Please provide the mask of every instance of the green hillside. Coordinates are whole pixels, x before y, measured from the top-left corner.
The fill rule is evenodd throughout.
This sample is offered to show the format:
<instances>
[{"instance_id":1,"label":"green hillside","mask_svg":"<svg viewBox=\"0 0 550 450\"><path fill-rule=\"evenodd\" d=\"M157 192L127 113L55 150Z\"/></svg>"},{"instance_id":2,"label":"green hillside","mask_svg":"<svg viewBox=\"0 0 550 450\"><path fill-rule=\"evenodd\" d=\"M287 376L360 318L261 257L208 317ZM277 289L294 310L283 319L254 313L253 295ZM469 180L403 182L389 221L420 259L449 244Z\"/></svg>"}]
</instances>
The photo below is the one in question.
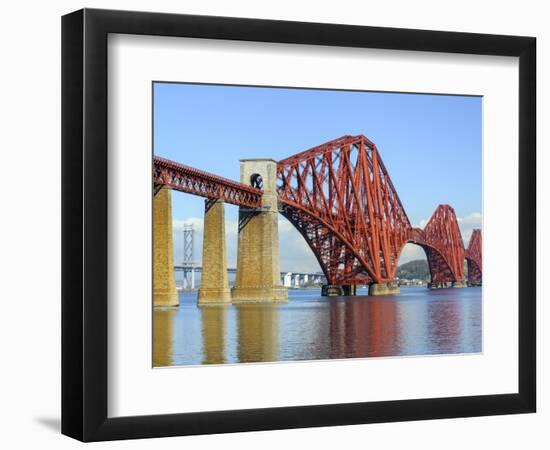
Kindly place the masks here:
<instances>
[{"instance_id":1,"label":"green hillside","mask_svg":"<svg viewBox=\"0 0 550 450\"><path fill-rule=\"evenodd\" d=\"M430 278L428 264L426 260L413 260L398 266L396 276L401 279L406 279L410 280L415 279L419 279L428 281Z\"/></svg>"}]
</instances>

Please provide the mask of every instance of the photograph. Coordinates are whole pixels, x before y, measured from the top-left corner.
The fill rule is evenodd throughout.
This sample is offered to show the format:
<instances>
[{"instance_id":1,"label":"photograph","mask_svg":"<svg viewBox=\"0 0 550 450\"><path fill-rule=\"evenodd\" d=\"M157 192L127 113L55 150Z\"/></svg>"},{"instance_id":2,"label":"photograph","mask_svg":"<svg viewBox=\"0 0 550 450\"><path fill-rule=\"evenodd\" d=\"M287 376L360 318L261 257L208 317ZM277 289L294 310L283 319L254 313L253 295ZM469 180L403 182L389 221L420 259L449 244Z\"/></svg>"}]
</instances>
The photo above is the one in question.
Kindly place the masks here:
<instances>
[{"instance_id":1,"label":"photograph","mask_svg":"<svg viewBox=\"0 0 550 450\"><path fill-rule=\"evenodd\" d=\"M291 87L208 84L161 80L152 82L152 269L153 367L287 362L357 358L424 356L483 353L483 268L482 96L346 90Z\"/></svg>"},{"instance_id":2,"label":"photograph","mask_svg":"<svg viewBox=\"0 0 550 450\"><path fill-rule=\"evenodd\" d=\"M537 114L546 102L543 73L550 74L550 29L542 7L532 0L509 9L494 0L453 9L434 0L367 3L346 1L335 3L222 1L156 2L116 0L110 3L32 2L7 4L3 26L6 68L3 72L5 119L3 253L5 366L2 397L5 427L0 447L73 449L91 441L100 446L174 448L273 449L315 446L320 450L361 442L377 448L459 448L540 448L550 415L550 390L539 390L547 365L541 347L550 337L538 307L544 298L547 239L543 203L550 195L550 183L544 188L544 170L550 170L550 152L541 152L543 141L550 142L550 127L537 126Z\"/></svg>"},{"instance_id":3,"label":"photograph","mask_svg":"<svg viewBox=\"0 0 550 450\"><path fill-rule=\"evenodd\" d=\"M314 450L338 450L367 445L375 449L434 450L545 449L549 443L550 389L539 389L550 374L550 311L545 273L549 273L550 230L550 151L541 151L550 141L550 127L539 121L541 111L550 111L550 26L543 2L528 0L509 5L493 0L451 4L433 0L381 2L320 2L231 0L129 1L50 1L5 2L2 35L3 172L2 269L2 423L0 449L79 449L87 442L95 449Z\"/></svg>"}]
</instances>

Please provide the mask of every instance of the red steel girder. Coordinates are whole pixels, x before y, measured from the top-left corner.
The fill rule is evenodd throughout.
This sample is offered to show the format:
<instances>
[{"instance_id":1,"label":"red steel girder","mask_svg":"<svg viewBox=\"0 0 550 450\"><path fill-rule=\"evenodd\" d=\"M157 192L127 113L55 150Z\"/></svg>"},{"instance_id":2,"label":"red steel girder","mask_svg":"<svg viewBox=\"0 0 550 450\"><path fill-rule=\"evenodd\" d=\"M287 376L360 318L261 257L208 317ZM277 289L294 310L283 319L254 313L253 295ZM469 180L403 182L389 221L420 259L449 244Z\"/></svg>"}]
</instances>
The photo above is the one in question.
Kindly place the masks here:
<instances>
[{"instance_id":1,"label":"red steel girder","mask_svg":"<svg viewBox=\"0 0 550 450\"><path fill-rule=\"evenodd\" d=\"M462 238L454 209L448 205L439 205L423 230L418 228L413 229L410 242L422 246L426 253L430 270L431 278L432 283L453 282L465 282L464 269L464 264L465 252Z\"/></svg>"},{"instance_id":2,"label":"red steel girder","mask_svg":"<svg viewBox=\"0 0 550 450\"><path fill-rule=\"evenodd\" d=\"M468 266L468 281L474 285L481 285L482 281L482 237L480 229L474 229L471 236L466 253L466 258Z\"/></svg>"},{"instance_id":3,"label":"red steel girder","mask_svg":"<svg viewBox=\"0 0 550 450\"><path fill-rule=\"evenodd\" d=\"M166 186L172 189L204 197L210 199L215 199L222 200L227 203L252 208L257 208L261 207L263 191L259 189L237 182L166 159L154 155L153 160L153 182L154 186Z\"/></svg>"},{"instance_id":4,"label":"red steel girder","mask_svg":"<svg viewBox=\"0 0 550 450\"><path fill-rule=\"evenodd\" d=\"M280 161L277 166L278 188L281 211L302 234L317 257L329 284L354 284L390 282L394 279L399 254L403 245L410 239L411 225L391 180L374 143L363 135L342 137Z\"/></svg>"},{"instance_id":5,"label":"red steel girder","mask_svg":"<svg viewBox=\"0 0 550 450\"><path fill-rule=\"evenodd\" d=\"M441 280L444 281L454 281L461 282L465 281L464 270L464 263L465 253L463 241L454 209L448 205L439 205L434 213L424 228L424 232L426 243L431 247L437 250L447 265L452 275L453 280Z\"/></svg>"},{"instance_id":6,"label":"red steel girder","mask_svg":"<svg viewBox=\"0 0 550 450\"><path fill-rule=\"evenodd\" d=\"M412 236L409 242L420 246L424 249L428 263L432 283L445 283L454 281L454 277L447 262L439 250L433 247L434 243L428 243L423 229L417 228L412 229Z\"/></svg>"},{"instance_id":7,"label":"red steel girder","mask_svg":"<svg viewBox=\"0 0 550 450\"><path fill-rule=\"evenodd\" d=\"M342 137L279 161L277 171L279 185L278 189L281 213L293 224L304 237L317 258L329 284L367 284L394 281L399 256L405 244L409 242L421 245L426 252L433 283L456 282L465 282L464 261L466 253L454 209L448 205L439 205L424 229L412 228L375 144L367 138L361 135Z\"/></svg>"}]
</instances>

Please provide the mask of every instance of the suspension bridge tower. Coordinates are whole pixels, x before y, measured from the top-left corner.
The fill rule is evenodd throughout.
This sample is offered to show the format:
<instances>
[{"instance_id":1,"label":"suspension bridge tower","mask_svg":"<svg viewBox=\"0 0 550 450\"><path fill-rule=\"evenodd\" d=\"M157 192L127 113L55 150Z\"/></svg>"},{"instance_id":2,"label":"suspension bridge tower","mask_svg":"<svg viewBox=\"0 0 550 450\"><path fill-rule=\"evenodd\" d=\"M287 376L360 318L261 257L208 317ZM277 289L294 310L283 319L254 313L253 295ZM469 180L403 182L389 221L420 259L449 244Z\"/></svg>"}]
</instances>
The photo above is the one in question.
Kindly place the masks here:
<instances>
[{"instance_id":1,"label":"suspension bridge tower","mask_svg":"<svg viewBox=\"0 0 550 450\"><path fill-rule=\"evenodd\" d=\"M184 224L183 235L183 260L182 264L183 274L183 289L195 289L195 272L197 264L196 264L194 252L194 236L195 230L193 224Z\"/></svg>"}]
</instances>

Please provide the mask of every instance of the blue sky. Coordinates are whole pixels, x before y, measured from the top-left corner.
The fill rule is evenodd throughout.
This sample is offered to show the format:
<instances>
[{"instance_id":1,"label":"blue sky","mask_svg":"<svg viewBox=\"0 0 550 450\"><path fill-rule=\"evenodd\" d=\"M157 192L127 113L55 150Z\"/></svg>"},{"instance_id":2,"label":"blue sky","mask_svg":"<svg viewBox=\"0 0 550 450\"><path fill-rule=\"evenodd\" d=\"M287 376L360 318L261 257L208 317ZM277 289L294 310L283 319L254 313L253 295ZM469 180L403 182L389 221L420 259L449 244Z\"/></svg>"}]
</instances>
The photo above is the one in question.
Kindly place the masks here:
<instances>
[{"instance_id":1,"label":"blue sky","mask_svg":"<svg viewBox=\"0 0 550 450\"><path fill-rule=\"evenodd\" d=\"M154 83L154 154L233 179L239 180L239 159L267 157L278 160L346 134L363 134L375 142L412 224L422 225L440 203L448 203L455 208L466 242L472 227L481 225L482 98L476 97L300 89L222 86L169 83ZM178 247L183 222L194 223L197 230L195 254L200 261L203 199L174 191L172 196L176 247L176 260L181 259ZM281 240L282 264L282 270L308 270L318 267L308 248L300 243L301 237L281 218L281 234L288 237ZM234 263L236 243L230 242L236 232L237 208L226 204L229 263ZM414 248L404 254L403 260L419 256Z\"/></svg>"}]
</instances>

